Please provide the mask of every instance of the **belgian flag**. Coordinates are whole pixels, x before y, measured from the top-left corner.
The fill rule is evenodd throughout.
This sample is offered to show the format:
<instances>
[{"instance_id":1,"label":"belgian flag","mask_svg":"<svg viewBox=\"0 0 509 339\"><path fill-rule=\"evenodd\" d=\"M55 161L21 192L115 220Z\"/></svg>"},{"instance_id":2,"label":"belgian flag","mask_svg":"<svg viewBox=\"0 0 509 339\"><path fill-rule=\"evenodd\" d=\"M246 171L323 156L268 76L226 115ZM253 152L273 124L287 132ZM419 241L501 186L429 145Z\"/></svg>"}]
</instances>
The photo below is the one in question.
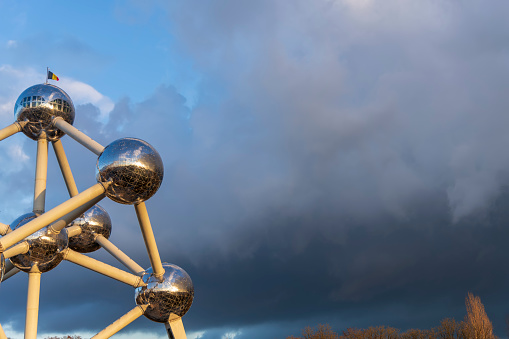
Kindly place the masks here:
<instances>
[{"instance_id":1,"label":"belgian flag","mask_svg":"<svg viewBox=\"0 0 509 339\"><path fill-rule=\"evenodd\" d=\"M55 74L48 70L47 78L50 80L54 80L58 81L59 80L58 76L55 75Z\"/></svg>"}]
</instances>

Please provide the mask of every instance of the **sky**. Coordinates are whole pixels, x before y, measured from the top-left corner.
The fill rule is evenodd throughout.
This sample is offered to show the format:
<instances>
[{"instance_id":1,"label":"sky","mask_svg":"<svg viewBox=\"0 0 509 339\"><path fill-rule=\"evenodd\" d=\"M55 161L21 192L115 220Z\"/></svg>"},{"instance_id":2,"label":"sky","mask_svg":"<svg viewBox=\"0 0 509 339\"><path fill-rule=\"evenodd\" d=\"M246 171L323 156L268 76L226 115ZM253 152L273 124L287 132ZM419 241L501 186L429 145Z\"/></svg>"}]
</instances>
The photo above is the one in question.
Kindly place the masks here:
<instances>
[{"instance_id":1,"label":"sky","mask_svg":"<svg viewBox=\"0 0 509 339\"><path fill-rule=\"evenodd\" d=\"M161 189L146 203L162 259L186 269L196 288L193 305L183 320L189 338L222 339L284 338L299 334L304 327L328 322L335 331L381 325L404 329L433 327L449 316L461 321L466 313L464 301L468 291L480 297L499 337L507 337L506 326L509 274L507 269L509 225L509 113L509 3L502 0L413 0L343 0L89 1L85 2L37 1L0 1L0 128L14 122L14 102L26 87L44 82L47 66L61 79L54 83L70 95L77 111L74 126L105 146L121 137L136 137L151 143L164 160L165 173ZM133 288L67 262L42 275L38 337L68 334L92 336L135 306ZM0 143L0 221L7 224L32 209L36 143L19 133ZM113 227L110 240L143 267L150 266L133 207L104 200L100 204L111 216ZM0 284L0 322L9 337L22 338L28 276L22 272ZM96 156L66 136L61 139L80 192L95 184ZM56 206L69 198L54 156L50 150L46 209ZM117 334L115 338L166 338L163 326L141 317ZM122 267L102 249L90 255L114 266Z\"/></svg>"}]
</instances>

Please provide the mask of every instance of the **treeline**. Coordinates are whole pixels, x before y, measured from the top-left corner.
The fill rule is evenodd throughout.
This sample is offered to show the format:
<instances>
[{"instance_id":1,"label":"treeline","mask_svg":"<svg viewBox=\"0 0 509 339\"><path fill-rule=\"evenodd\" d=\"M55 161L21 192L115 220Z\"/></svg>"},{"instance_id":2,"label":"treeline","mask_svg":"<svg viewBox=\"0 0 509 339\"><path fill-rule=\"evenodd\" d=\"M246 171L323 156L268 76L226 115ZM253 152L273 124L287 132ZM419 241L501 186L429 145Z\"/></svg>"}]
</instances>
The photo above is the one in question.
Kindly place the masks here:
<instances>
[{"instance_id":1,"label":"treeline","mask_svg":"<svg viewBox=\"0 0 509 339\"><path fill-rule=\"evenodd\" d=\"M459 322L453 319L449 318L442 320L439 326L431 329L411 329L403 332L395 328L382 326L372 327L365 329L349 328L345 330L340 334L333 331L329 325L319 325L315 328L307 327L302 331L302 337L297 337L291 336L286 339L437 339L494 339L498 338L493 334L493 329L492 324L487 315L479 297L469 293L465 300L467 312L464 320Z\"/></svg>"}]
</instances>

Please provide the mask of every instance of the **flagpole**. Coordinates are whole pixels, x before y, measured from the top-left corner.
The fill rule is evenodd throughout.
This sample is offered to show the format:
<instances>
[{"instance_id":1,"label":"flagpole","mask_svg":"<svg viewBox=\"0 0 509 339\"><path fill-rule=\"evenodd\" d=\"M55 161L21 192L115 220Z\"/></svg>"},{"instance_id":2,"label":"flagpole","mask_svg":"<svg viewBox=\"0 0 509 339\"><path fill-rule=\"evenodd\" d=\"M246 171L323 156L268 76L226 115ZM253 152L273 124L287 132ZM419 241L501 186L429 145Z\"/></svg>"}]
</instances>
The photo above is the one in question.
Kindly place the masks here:
<instances>
[{"instance_id":1,"label":"flagpole","mask_svg":"<svg viewBox=\"0 0 509 339\"><path fill-rule=\"evenodd\" d=\"M48 84L48 77L49 67L47 67L46 77L46 81L45 84Z\"/></svg>"}]
</instances>

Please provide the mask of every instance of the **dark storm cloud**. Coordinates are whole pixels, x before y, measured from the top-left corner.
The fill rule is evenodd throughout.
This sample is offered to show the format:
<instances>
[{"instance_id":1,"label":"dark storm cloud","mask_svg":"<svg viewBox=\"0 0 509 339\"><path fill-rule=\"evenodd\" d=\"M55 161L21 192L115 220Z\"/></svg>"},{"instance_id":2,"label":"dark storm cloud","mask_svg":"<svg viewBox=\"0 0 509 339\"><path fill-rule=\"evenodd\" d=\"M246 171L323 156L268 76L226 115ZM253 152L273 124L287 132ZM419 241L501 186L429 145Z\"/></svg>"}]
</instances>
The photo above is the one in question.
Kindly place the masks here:
<instances>
[{"instance_id":1,"label":"dark storm cloud","mask_svg":"<svg viewBox=\"0 0 509 339\"><path fill-rule=\"evenodd\" d=\"M503 335L507 274L501 265L509 258L505 246L509 206L507 142L509 71L506 33L509 25L502 15L509 5L499 0L486 7L477 1L453 3L346 1L246 2L217 1L205 4L194 1L166 3L171 32L178 38L178 51L192 60L201 77L198 100L191 111L174 86L162 85L144 101L119 100L105 127L92 122L100 115L93 105L78 107L79 122L75 125L105 145L125 135L147 140L163 155L166 177L159 192L147 204L163 260L182 266L192 276L196 290L195 303L183 320L187 329L206 332L202 338L220 338L224 332L240 331L239 338L258 338L297 334L300 327L328 321L338 330L348 326L390 325L404 328L436 326L443 317L464 317L463 299L468 290L480 295L499 335ZM58 266L47 278L76 284L83 292L73 295L60 285L52 285L52 292L70 296L46 307L41 303L41 323L47 329L73 329L53 320L58 316L66 325L98 330L134 306L130 294L106 279L76 267L70 274ZM115 223L111 240L144 266L149 266L132 207L103 202ZM76 176L93 185L93 155L80 159L83 149L63 139ZM81 311L90 308L91 290L100 306L89 313ZM153 329L153 323L139 320L131 328ZM11 319L23 316L22 302ZM70 315L75 312L81 314L77 323ZM110 261L103 252L93 255Z\"/></svg>"},{"instance_id":2,"label":"dark storm cloud","mask_svg":"<svg viewBox=\"0 0 509 339\"><path fill-rule=\"evenodd\" d=\"M496 299L507 276L498 267L506 258L503 248L506 195L508 157L503 152L507 139L507 51L503 33L507 25L498 14L486 25L492 12L507 9L504 2L495 2L491 8L473 0L460 6L450 3L351 2L235 3L221 1L203 6L188 2L173 2L167 6L172 28L204 77L199 101L189 121L192 134L170 178L169 205L169 225L181 225L161 234L178 234L174 250L195 265L198 285L203 273L209 283L201 300L211 308L203 313L197 296L195 312L205 327L225 322L242 326L289 318L302 319L315 314L334 314L360 326L383 323L402 327L435 326L441 318L449 316L463 317L463 297L469 289L488 299L499 331L503 325L503 305ZM392 308L395 314L384 316L384 308ZM444 309L444 299L452 304ZM416 316L402 317L408 311Z\"/></svg>"}]
</instances>

